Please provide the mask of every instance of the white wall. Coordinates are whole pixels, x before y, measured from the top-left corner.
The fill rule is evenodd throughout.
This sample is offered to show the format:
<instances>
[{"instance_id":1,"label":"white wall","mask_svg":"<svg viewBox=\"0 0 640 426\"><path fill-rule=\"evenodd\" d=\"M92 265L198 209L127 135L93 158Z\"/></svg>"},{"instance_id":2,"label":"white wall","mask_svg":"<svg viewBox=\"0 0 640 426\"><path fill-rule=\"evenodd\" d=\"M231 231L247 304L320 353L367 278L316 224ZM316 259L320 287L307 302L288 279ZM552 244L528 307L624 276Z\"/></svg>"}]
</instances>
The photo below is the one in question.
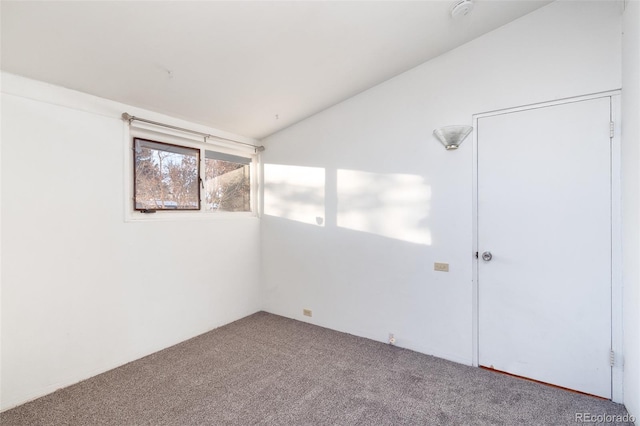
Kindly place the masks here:
<instances>
[{"instance_id":1,"label":"white wall","mask_svg":"<svg viewBox=\"0 0 640 426\"><path fill-rule=\"evenodd\" d=\"M623 228L623 281L624 351L625 366L624 381L624 401L629 413L640 419L640 239L640 0L627 0L623 17L622 72L623 101L622 110L623 115L622 130L622 186Z\"/></svg>"},{"instance_id":2,"label":"white wall","mask_svg":"<svg viewBox=\"0 0 640 426\"><path fill-rule=\"evenodd\" d=\"M116 103L3 73L2 88L2 358L1 403L5 409L172 345L259 310L259 219L249 217L193 221L125 222L125 181L124 160L127 153L122 112L193 128L197 126Z\"/></svg>"},{"instance_id":3,"label":"white wall","mask_svg":"<svg viewBox=\"0 0 640 426\"><path fill-rule=\"evenodd\" d=\"M265 215L262 221L262 245L263 295L267 311L386 342L389 332L395 333L398 345L466 364L472 363L472 139L466 140L458 151L448 152L430 135L435 127L454 124L471 124L475 113L621 88L621 5L615 2L556 2L265 139ZM434 261L450 263L449 273L432 271ZM302 317L302 308L313 309L313 318Z\"/></svg>"}]
</instances>

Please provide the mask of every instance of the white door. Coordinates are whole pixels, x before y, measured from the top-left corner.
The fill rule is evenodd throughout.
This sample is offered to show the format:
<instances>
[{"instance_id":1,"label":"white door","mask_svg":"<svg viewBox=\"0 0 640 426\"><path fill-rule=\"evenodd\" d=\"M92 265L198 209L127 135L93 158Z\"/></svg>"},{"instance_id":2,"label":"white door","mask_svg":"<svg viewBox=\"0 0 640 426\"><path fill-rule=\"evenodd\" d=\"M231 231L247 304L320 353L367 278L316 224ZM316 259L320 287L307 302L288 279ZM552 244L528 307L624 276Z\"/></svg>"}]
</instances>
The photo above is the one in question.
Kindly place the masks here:
<instances>
[{"instance_id":1,"label":"white door","mask_svg":"<svg viewBox=\"0 0 640 426\"><path fill-rule=\"evenodd\" d=\"M611 109L610 96L478 118L477 126L478 232L478 323L479 365L611 399L611 370L609 358L611 343L611 152L609 128ZM491 260L483 260L483 252L491 252Z\"/></svg>"}]
</instances>

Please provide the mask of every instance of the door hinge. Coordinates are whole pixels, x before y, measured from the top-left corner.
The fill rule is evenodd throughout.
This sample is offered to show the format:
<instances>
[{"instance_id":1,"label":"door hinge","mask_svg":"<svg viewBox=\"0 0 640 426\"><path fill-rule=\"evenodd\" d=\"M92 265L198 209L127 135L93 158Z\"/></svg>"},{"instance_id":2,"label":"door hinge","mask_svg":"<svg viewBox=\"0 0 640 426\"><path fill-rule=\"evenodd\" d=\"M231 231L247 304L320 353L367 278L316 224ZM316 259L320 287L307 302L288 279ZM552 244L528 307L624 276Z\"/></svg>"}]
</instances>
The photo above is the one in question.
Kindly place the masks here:
<instances>
[{"instance_id":1,"label":"door hinge","mask_svg":"<svg viewBox=\"0 0 640 426\"><path fill-rule=\"evenodd\" d=\"M610 365L612 368L615 364L615 352L612 350L610 350Z\"/></svg>"},{"instance_id":2,"label":"door hinge","mask_svg":"<svg viewBox=\"0 0 640 426\"><path fill-rule=\"evenodd\" d=\"M612 138L614 137L614 133L615 125L613 121L611 121L610 124L610 138Z\"/></svg>"},{"instance_id":3,"label":"door hinge","mask_svg":"<svg viewBox=\"0 0 640 426\"><path fill-rule=\"evenodd\" d=\"M475 258L478 259L479 257L479 252L476 251L475 254Z\"/></svg>"}]
</instances>

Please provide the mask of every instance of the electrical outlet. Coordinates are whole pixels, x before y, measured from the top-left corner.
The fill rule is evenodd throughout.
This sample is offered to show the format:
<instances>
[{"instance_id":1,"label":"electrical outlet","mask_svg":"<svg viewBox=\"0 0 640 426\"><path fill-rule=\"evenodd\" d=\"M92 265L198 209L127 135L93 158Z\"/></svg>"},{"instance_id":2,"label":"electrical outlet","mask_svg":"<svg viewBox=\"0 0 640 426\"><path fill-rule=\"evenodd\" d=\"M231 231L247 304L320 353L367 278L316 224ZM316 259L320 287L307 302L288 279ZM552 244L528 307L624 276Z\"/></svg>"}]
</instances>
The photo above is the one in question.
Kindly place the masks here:
<instances>
[{"instance_id":1,"label":"electrical outlet","mask_svg":"<svg viewBox=\"0 0 640 426\"><path fill-rule=\"evenodd\" d=\"M390 345L394 345L396 343L396 339L393 333L389 333L389 337L388 342Z\"/></svg>"},{"instance_id":2,"label":"electrical outlet","mask_svg":"<svg viewBox=\"0 0 640 426\"><path fill-rule=\"evenodd\" d=\"M449 264L447 263L443 263L435 262L434 265L434 270L436 271L449 272Z\"/></svg>"},{"instance_id":3,"label":"electrical outlet","mask_svg":"<svg viewBox=\"0 0 640 426\"><path fill-rule=\"evenodd\" d=\"M308 317L312 317L312 310L308 309L303 309L303 315Z\"/></svg>"}]
</instances>

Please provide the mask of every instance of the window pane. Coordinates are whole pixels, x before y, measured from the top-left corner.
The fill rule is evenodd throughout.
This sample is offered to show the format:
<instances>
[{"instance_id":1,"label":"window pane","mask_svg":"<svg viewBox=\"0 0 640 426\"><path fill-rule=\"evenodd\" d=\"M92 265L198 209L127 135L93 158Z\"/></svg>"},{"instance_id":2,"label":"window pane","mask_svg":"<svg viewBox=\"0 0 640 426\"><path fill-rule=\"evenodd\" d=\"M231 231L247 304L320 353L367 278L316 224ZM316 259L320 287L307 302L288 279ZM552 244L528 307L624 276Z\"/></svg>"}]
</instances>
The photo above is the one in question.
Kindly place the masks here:
<instances>
[{"instance_id":1,"label":"window pane","mask_svg":"<svg viewBox=\"0 0 640 426\"><path fill-rule=\"evenodd\" d=\"M206 210L210 211L247 212L251 211L250 194L250 158L227 156L223 154L207 151L205 155L205 194Z\"/></svg>"},{"instance_id":2,"label":"window pane","mask_svg":"<svg viewBox=\"0 0 640 426\"><path fill-rule=\"evenodd\" d=\"M135 209L174 210L199 210L200 206L199 198L199 150L195 149L156 142L136 138L134 154L135 192Z\"/></svg>"}]
</instances>

